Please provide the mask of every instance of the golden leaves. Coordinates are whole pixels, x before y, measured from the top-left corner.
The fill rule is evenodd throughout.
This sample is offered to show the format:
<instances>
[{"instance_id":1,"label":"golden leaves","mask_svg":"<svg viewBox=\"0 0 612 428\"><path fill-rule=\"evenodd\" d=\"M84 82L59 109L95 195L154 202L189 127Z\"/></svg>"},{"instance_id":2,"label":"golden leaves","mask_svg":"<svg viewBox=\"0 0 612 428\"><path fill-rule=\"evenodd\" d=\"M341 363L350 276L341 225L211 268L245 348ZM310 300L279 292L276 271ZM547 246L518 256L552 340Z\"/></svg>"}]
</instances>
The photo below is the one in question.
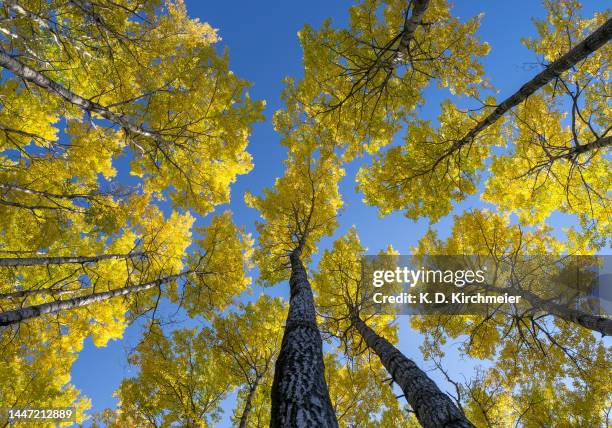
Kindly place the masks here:
<instances>
[{"instance_id":1,"label":"golden leaves","mask_svg":"<svg viewBox=\"0 0 612 428\"><path fill-rule=\"evenodd\" d=\"M332 234L337 225L337 212L342 206L342 200L338 188L338 183L344 172L334 154L324 150L314 151L310 145L301 145L302 141L308 142L310 135L307 128L300 134L304 140L290 140L298 151L292 153L285 163L286 169L284 176L276 179L274 189L265 189L262 196L246 195L245 199L248 205L259 210L263 221L256 225L259 236L259 243L253 257L260 270L260 280L272 284L289 277L287 267L288 255L297 248L300 248L303 260L306 264L315 251L318 241L324 236Z\"/></svg>"}]
</instances>

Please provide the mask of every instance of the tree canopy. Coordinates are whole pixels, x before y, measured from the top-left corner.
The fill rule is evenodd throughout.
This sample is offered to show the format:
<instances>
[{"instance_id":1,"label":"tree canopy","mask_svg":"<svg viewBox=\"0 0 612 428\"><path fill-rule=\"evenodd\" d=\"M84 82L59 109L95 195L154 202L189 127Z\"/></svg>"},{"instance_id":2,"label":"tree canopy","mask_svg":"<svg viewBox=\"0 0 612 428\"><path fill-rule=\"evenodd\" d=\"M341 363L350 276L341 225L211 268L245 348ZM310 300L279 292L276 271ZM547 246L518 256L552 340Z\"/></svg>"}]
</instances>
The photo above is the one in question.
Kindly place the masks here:
<instances>
[{"instance_id":1,"label":"tree canopy","mask_svg":"<svg viewBox=\"0 0 612 428\"><path fill-rule=\"evenodd\" d=\"M610 422L612 370L609 255L612 242L610 84L612 12L599 4L585 12L578 0L545 1L528 37L505 22L504 37L494 37L485 28L486 13L462 14L463 8L446 0L358 0L343 12L347 22L327 19L295 27L302 60L299 73L283 78L281 92L265 96L279 102L269 109L247 77L263 64L251 61L246 72L230 48L241 41L213 27L213 13L198 20L183 0L4 0L0 10L0 427L31 416L27 409L71 409L71 420L43 419L39 426L86 424L97 427L209 427L230 424L242 427L604 427ZM369 273L398 270L408 251L421 268L435 259L440 269L455 269L475 258L493 272L491 281L463 288L492 295L517 294L521 299L509 304L490 305L480 312L399 314L374 303ZM122 340L124 372L114 388L115 407L103 408L74 375L78 358ZM520 40L525 50L514 62L532 61L526 78L513 88L494 86L517 75L490 73L489 52L505 48L502 39ZM279 174L264 160L260 177L250 151L284 156ZM399 212L415 240L394 245L401 231L384 222ZM262 145L258 122L268 121L278 139L278 146ZM387 293L402 293L400 281L389 281ZM380 216L378 222L366 220L370 208Z\"/></svg>"}]
</instances>

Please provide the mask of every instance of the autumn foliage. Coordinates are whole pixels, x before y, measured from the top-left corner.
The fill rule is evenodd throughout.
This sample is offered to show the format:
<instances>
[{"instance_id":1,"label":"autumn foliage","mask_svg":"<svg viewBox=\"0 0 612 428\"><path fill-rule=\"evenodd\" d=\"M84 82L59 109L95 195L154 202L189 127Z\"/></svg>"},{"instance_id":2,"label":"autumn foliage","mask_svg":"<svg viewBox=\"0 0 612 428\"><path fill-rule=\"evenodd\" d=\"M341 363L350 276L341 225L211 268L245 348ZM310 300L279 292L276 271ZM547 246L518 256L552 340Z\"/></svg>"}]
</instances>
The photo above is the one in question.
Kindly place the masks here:
<instances>
[{"instance_id":1,"label":"autumn foliage","mask_svg":"<svg viewBox=\"0 0 612 428\"><path fill-rule=\"evenodd\" d=\"M476 255L499 258L515 255L555 254L593 256L608 253L612 239L610 102L611 10L586 15L577 0L544 1L546 16L534 21L537 36L521 40L539 62L530 80L514 93L496 93L482 61L492 48L479 29L483 15L459 19L447 0L360 0L348 10L348 23L341 28L330 20L307 24L297 33L303 53L303 74L285 78L281 109L264 119L265 102L249 97L250 82L236 75L216 29L189 15L183 0L0 1L0 427L9 424L6 408L74 408L74 422L113 427L209 427L225 419L239 427L417 427L604 427L609 423L612 395L612 355L608 340L612 325L609 314L595 316L562 307L541 283L522 289L523 304L478 315L417 315L401 317L378 313L363 296L362 256L375 253L388 262L399 255L394 247L366 248L356 227L342 223L342 212L353 206L342 198L346 180L381 217L401 211L408 221L426 218L430 225L411 252L415 255ZM137 334L125 358L129 371L114 392L117 407L93 413L91 399L71 383L71 369L89 339L98 348ZM255 168L247 148L255 122L270 120L285 151L284 172L263 187L229 197L234 183ZM423 118L420 112L432 87L444 94L436 120ZM252 224L241 224L233 211L243 203L260 217ZM458 355L472 370L459 374L445 364ZM558 216L573 218L562 231ZM442 232L437 224L443 219L452 225Z\"/></svg>"}]
</instances>

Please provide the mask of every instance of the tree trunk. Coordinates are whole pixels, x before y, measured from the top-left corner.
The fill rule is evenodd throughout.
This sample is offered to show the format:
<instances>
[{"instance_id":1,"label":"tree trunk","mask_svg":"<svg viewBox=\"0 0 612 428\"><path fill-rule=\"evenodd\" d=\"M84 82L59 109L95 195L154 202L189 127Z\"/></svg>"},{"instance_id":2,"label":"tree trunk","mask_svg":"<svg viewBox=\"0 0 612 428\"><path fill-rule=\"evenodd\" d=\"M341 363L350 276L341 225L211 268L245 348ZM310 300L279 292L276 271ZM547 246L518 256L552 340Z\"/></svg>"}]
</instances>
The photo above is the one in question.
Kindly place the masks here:
<instances>
[{"instance_id":1,"label":"tree trunk","mask_svg":"<svg viewBox=\"0 0 612 428\"><path fill-rule=\"evenodd\" d=\"M85 210L83 209L76 208L64 206L58 204L54 206L48 205L29 205L21 203L0 199L0 204L3 205L22 209L31 210L40 210L61 211L63 210L75 213L85 213Z\"/></svg>"},{"instance_id":2,"label":"tree trunk","mask_svg":"<svg viewBox=\"0 0 612 428\"><path fill-rule=\"evenodd\" d=\"M0 258L0 267L19 267L41 265L79 264L90 263L94 263L105 260L134 258L143 256L145 252L133 252L135 253L123 254L106 254L94 256L66 256L32 257Z\"/></svg>"},{"instance_id":3,"label":"tree trunk","mask_svg":"<svg viewBox=\"0 0 612 428\"><path fill-rule=\"evenodd\" d=\"M32 318L38 317L44 314L51 314L84 306L110 299L115 297L132 294L147 290L167 282L181 278L193 272L194 271L186 271L179 274L171 275L152 281L145 283L92 294L85 296L45 303L2 312L0 312L0 327L19 323L24 320Z\"/></svg>"},{"instance_id":4,"label":"tree trunk","mask_svg":"<svg viewBox=\"0 0 612 428\"><path fill-rule=\"evenodd\" d=\"M437 163L441 160L449 156L474 140L477 135L486 128L494 123L508 111L522 102L535 92L587 57L608 42L612 36L612 17L595 31L561 57L549 65L541 72L521 87L519 90L499 104L493 112L483 119L460 140L456 142L452 146Z\"/></svg>"},{"instance_id":5,"label":"tree trunk","mask_svg":"<svg viewBox=\"0 0 612 428\"><path fill-rule=\"evenodd\" d=\"M378 355L382 363L393 379L401 388L408 403L413 410L420 424L426 428L474 428L460 409L456 406L448 395L442 392L432 380L411 360L406 357L389 342L377 334L362 320L358 317L353 317L353 324L365 341L368 347Z\"/></svg>"},{"instance_id":6,"label":"tree trunk","mask_svg":"<svg viewBox=\"0 0 612 428\"><path fill-rule=\"evenodd\" d=\"M245 405L240 419L239 428L246 428L247 426L248 417L252 407L252 401L262 376L258 375L256 378L254 383L250 386L249 391L247 397L245 401Z\"/></svg>"},{"instance_id":7,"label":"tree trunk","mask_svg":"<svg viewBox=\"0 0 612 428\"><path fill-rule=\"evenodd\" d=\"M290 303L284 334L279 355L276 362L271 397L272 402L270 427L339 427L333 410L325 378L321 336L316 321L316 315L313 294L303 265L300 259L300 250L291 252Z\"/></svg>"},{"instance_id":8,"label":"tree trunk","mask_svg":"<svg viewBox=\"0 0 612 428\"><path fill-rule=\"evenodd\" d=\"M8 191L15 191L31 195L39 196L47 198L53 198L69 200L80 199L85 199L90 200L98 196L104 196L103 194L87 193L65 194L61 194L53 193L45 191L37 190L32 189L17 185L9 184L3 183L5 184L0 184L0 189L4 189ZM31 138L37 137L34 134L29 134L25 133L29 136L35 136ZM0 126L0 130L5 129L1 124Z\"/></svg>"},{"instance_id":9,"label":"tree trunk","mask_svg":"<svg viewBox=\"0 0 612 428\"><path fill-rule=\"evenodd\" d=\"M551 315L562 319L566 321L576 323L587 329L598 332L604 336L612 336L612 320L601 316L589 314L583 311L571 308L565 305L555 303L549 300L543 299L532 293L518 288L508 288L490 287L487 289L499 293L514 293L527 300L533 309L539 309Z\"/></svg>"},{"instance_id":10,"label":"tree trunk","mask_svg":"<svg viewBox=\"0 0 612 428\"><path fill-rule=\"evenodd\" d=\"M574 147L570 151L569 156L570 158L576 155L589 152L599 148L607 147L612 145L612 136L606 136L598 139L594 141Z\"/></svg>"},{"instance_id":11,"label":"tree trunk","mask_svg":"<svg viewBox=\"0 0 612 428\"><path fill-rule=\"evenodd\" d=\"M113 112L108 108L84 98L58 83L50 79L43 74L33 69L17 60L0 48L0 65L18 77L24 80L32 83L46 90L59 96L70 103L89 113L94 113L120 126L130 133L141 136L152 138L159 143L169 144L169 142L163 140L157 131L148 129L131 123L123 114Z\"/></svg>"},{"instance_id":12,"label":"tree trunk","mask_svg":"<svg viewBox=\"0 0 612 428\"><path fill-rule=\"evenodd\" d=\"M410 43L414 36L415 31L421 23L423 16L427 9L429 4L429 0L414 0L412 9L412 13L409 19L406 20L402 31L402 35L398 52L398 55L404 55L408 52Z\"/></svg>"}]
</instances>

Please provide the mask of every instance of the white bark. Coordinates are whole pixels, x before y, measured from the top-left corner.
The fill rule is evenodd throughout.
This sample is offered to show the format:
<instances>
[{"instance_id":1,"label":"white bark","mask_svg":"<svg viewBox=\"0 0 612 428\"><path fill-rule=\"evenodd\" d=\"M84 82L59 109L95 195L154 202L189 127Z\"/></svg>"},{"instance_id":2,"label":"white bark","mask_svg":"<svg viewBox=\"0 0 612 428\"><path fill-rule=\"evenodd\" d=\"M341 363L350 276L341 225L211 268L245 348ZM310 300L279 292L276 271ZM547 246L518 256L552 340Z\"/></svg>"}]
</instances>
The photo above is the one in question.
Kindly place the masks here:
<instances>
[{"instance_id":1,"label":"white bark","mask_svg":"<svg viewBox=\"0 0 612 428\"><path fill-rule=\"evenodd\" d=\"M542 71L525 84L516 92L499 104L493 112L483 119L474 127L460 140L456 142L452 146L437 163L449 156L474 140L478 134L486 128L494 123L508 111L527 99L531 95L541 88L584 59L608 42L612 36L612 17L595 31L561 57L549 65Z\"/></svg>"},{"instance_id":2,"label":"white bark","mask_svg":"<svg viewBox=\"0 0 612 428\"><path fill-rule=\"evenodd\" d=\"M110 299L114 297L129 295L150 289L185 276L194 271L186 271L179 274L171 275L151 281L146 283L134 285L74 298L25 307L0 313L0 327L19 323L28 319L38 317L45 314L51 314L84 306Z\"/></svg>"},{"instance_id":3,"label":"white bark","mask_svg":"<svg viewBox=\"0 0 612 428\"><path fill-rule=\"evenodd\" d=\"M74 264L94 263L105 260L135 258L143 256L144 252L136 252L129 254L106 254L94 256L54 256L3 258L0 258L0 267L10 267L24 266L47 265Z\"/></svg>"},{"instance_id":4,"label":"white bark","mask_svg":"<svg viewBox=\"0 0 612 428\"><path fill-rule=\"evenodd\" d=\"M603 336L612 336L612 319L607 318L600 316L589 314L583 311L571 308L566 305L556 303L552 301L540 298L535 294L519 288L509 288L489 287L486 289L499 293L514 293L524 298L531 306L534 310L541 310L548 314L562 319L566 321L578 324L585 328L599 333Z\"/></svg>"},{"instance_id":5,"label":"white bark","mask_svg":"<svg viewBox=\"0 0 612 428\"><path fill-rule=\"evenodd\" d=\"M0 65L17 76L63 98L63 99L89 113L94 113L120 126L127 131L132 134L149 138L168 146L170 142L163 140L159 132L140 126L133 124L125 115L111 111L110 109L92 101L86 99L47 77L43 74L33 69L14 58L0 48Z\"/></svg>"},{"instance_id":6,"label":"white bark","mask_svg":"<svg viewBox=\"0 0 612 428\"><path fill-rule=\"evenodd\" d=\"M409 49L410 42L413 40L415 31L421 23L423 16L427 9L429 4L429 0L414 0L410 18L406 20L400 41L399 55L404 55Z\"/></svg>"}]
</instances>

